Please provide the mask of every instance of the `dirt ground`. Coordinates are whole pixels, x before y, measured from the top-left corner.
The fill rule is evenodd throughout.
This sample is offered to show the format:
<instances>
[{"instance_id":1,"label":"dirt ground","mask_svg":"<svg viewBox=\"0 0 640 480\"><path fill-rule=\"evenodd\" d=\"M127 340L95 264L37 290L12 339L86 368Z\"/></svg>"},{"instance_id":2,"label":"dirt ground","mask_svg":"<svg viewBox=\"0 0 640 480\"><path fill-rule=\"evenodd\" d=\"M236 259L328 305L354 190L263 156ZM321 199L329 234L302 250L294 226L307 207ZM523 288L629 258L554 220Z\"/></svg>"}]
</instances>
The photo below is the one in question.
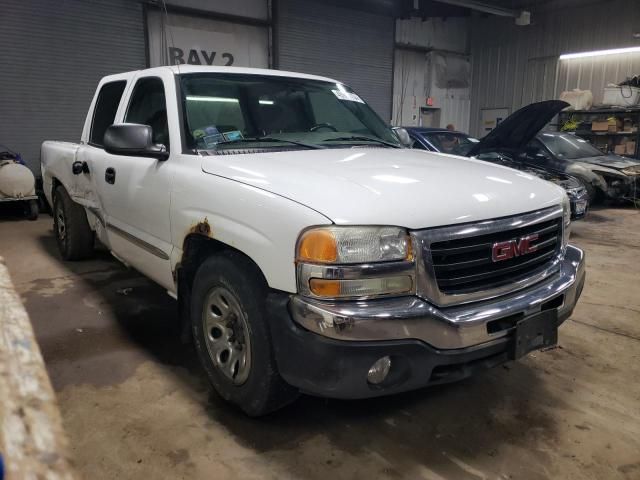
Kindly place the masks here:
<instances>
[{"instance_id":1,"label":"dirt ground","mask_svg":"<svg viewBox=\"0 0 640 480\"><path fill-rule=\"evenodd\" d=\"M50 216L31 223L13 218L0 220L0 249L33 322L59 402L78 471L86 479L206 479L360 479L640 479L640 211L629 209L600 209L574 225L572 241L587 250L587 287L573 316L560 330L559 347L484 373L457 384L373 400L348 402L304 397L282 411L261 419L250 419L222 402L210 389L190 347L180 344L175 326L176 304L164 291L102 252L92 261L63 264L56 249Z\"/></svg>"}]
</instances>

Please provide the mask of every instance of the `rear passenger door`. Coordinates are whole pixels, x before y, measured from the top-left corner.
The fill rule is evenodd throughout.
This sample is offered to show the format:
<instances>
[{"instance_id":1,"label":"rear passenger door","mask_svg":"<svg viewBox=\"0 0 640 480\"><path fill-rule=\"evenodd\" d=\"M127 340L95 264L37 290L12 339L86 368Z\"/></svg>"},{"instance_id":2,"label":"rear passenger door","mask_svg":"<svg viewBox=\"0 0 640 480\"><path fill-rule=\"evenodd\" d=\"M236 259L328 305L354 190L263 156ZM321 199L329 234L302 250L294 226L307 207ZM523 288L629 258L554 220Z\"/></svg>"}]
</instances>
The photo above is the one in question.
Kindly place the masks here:
<instances>
[{"instance_id":1,"label":"rear passenger door","mask_svg":"<svg viewBox=\"0 0 640 480\"><path fill-rule=\"evenodd\" d=\"M119 106L127 85L127 80L118 80L105 83L99 88L93 109L87 142L77 149L75 161L80 163L83 167L82 172L72 176L71 195L75 201L82 204L102 221L102 204L97 193L95 173L100 170L99 164L100 154L103 150L103 139L105 131L114 121Z\"/></svg>"}]
</instances>

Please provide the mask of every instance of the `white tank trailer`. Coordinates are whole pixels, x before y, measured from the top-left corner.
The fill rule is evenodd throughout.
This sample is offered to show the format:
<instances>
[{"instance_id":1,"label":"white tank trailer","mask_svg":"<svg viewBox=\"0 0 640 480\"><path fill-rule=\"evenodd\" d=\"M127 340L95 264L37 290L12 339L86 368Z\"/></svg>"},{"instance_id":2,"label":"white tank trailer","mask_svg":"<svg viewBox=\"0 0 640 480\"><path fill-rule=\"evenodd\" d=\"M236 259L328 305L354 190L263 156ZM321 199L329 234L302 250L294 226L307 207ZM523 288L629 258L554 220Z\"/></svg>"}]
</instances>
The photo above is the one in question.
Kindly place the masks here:
<instances>
[{"instance_id":1,"label":"white tank trailer","mask_svg":"<svg viewBox=\"0 0 640 480\"><path fill-rule=\"evenodd\" d=\"M35 189L35 178L30 169L19 162L19 157L12 152L4 151L0 153L0 203L7 202L23 202L25 206L25 210L29 219L34 221L38 216L38 199Z\"/></svg>"}]
</instances>

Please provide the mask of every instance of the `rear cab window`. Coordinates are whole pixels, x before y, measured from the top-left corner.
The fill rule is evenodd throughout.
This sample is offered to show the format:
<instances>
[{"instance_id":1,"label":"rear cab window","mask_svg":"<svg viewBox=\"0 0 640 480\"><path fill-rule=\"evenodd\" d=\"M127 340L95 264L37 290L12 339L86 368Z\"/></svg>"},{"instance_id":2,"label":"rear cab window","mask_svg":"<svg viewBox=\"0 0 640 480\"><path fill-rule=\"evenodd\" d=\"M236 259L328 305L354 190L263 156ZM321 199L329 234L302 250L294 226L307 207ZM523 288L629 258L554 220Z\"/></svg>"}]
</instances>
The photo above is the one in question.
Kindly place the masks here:
<instances>
[{"instance_id":1,"label":"rear cab window","mask_svg":"<svg viewBox=\"0 0 640 480\"><path fill-rule=\"evenodd\" d=\"M113 124L117 110L126 86L126 80L105 83L100 89L94 110L89 140L89 144L99 147L103 147L103 139L107 128Z\"/></svg>"}]
</instances>

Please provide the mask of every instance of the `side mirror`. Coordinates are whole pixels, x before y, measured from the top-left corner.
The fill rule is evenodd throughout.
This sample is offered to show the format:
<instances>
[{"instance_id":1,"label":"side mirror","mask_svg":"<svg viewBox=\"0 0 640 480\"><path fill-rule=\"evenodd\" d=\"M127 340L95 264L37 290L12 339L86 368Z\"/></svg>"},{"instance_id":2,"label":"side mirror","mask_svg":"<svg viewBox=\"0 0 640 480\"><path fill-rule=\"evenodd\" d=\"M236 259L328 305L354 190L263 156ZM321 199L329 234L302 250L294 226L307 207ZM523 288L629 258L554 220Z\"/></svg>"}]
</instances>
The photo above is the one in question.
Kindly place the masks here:
<instances>
[{"instance_id":1,"label":"side mirror","mask_svg":"<svg viewBox=\"0 0 640 480\"><path fill-rule=\"evenodd\" d=\"M152 143L152 128L147 125L128 123L123 124L115 124L108 127L105 133L103 142L105 150L109 153L117 155L122 155L152 157L163 161L169 157L169 153L164 145Z\"/></svg>"},{"instance_id":2,"label":"side mirror","mask_svg":"<svg viewBox=\"0 0 640 480\"><path fill-rule=\"evenodd\" d=\"M413 142L408 132L405 128L399 127L393 127L392 129L398 138L401 144L406 147L411 147L413 143Z\"/></svg>"}]
</instances>

